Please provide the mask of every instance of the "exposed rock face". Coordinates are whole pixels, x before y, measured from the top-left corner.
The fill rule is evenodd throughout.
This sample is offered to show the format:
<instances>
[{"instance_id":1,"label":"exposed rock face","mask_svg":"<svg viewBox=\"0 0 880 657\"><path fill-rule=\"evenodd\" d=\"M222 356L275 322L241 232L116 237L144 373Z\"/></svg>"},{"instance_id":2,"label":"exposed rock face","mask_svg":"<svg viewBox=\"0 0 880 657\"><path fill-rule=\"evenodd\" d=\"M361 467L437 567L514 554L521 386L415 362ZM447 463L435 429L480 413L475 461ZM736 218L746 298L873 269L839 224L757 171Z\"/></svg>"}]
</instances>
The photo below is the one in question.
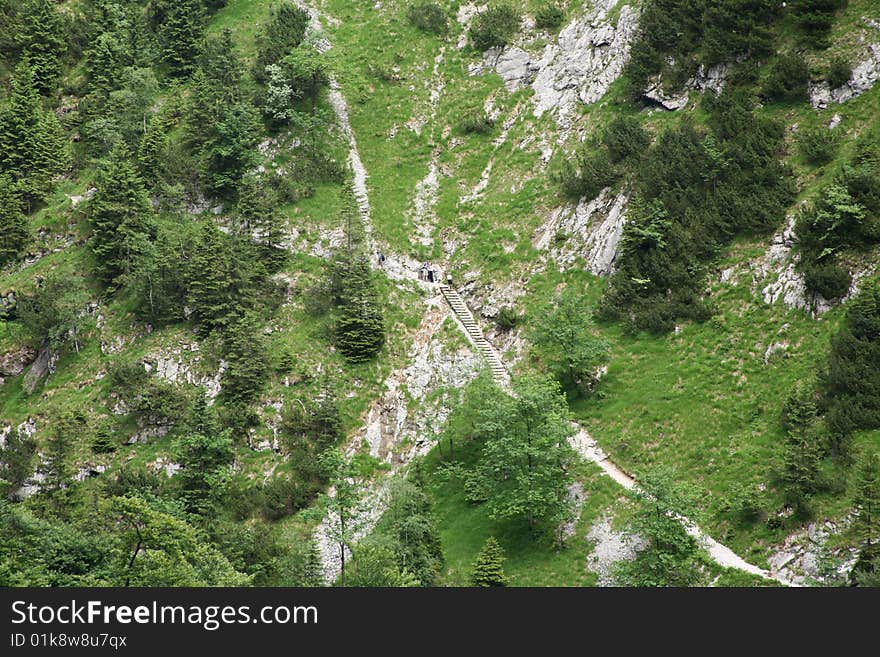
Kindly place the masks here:
<instances>
[{"instance_id":1,"label":"exposed rock face","mask_svg":"<svg viewBox=\"0 0 880 657\"><path fill-rule=\"evenodd\" d=\"M25 375L24 386L28 393L33 393L37 386L46 376L54 371L54 366L57 358L48 346L42 346L39 351L33 363Z\"/></svg>"},{"instance_id":2,"label":"exposed rock face","mask_svg":"<svg viewBox=\"0 0 880 657\"><path fill-rule=\"evenodd\" d=\"M588 104L598 101L620 75L630 56L630 47L636 33L637 13L630 5L621 7L616 27L607 16L616 4L616 0L601 0L592 12L575 19L560 32L557 43L548 44L540 54L533 54L517 46L489 50L484 53L483 61L469 68L471 75L494 69L501 76L510 91L523 86L530 86L534 89L535 116L540 117L544 112L551 111L563 126L567 124L578 101ZM464 25L478 10L471 6L467 12L459 11L459 19Z\"/></svg>"},{"instance_id":3,"label":"exposed rock face","mask_svg":"<svg viewBox=\"0 0 880 657\"><path fill-rule=\"evenodd\" d=\"M0 356L0 377L6 377L17 376L23 372L34 360L36 356L36 352L32 347L25 346Z\"/></svg>"},{"instance_id":4,"label":"exposed rock face","mask_svg":"<svg viewBox=\"0 0 880 657\"><path fill-rule=\"evenodd\" d=\"M839 533L840 529L837 524L827 521L821 524L811 523L806 529L790 535L771 554L767 559L771 574L775 577L780 577L800 586L816 583L820 585L832 585L846 579L857 559L857 549L839 549L831 550L825 547L830 537Z\"/></svg>"},{"instance_id":5,"label":"exposed rock face","mask_svg":"<svg viewBox=\"0 0 880 657\"><path fill-rule=\"evenodd\" d=\"M668 95L662 88L662 80L655 78L644 91L644 97L666 109L672 111L682 109L687 105L691 91L705 92L707 90L711 90L717 93L722 90L727 72L729 67L725 64L720 64L710 67L700 66L695 76L686 82L680 91Z\"/></svg>"},{"instance_id":6,"label":"exposed rock face","mask_svg":"<svg viewBox=\"0 0 880 657\"><path fill-rule=\"evenodd\" d=\"M630 48L635 36L638 21L636 12L629 4L621 7L616 27L608 19L608 12L617 4L616 0L600 0L593 12L573 21L560 32L557 44L547 44L537 66L538 70L532 83L535 94L535 115L540 116L547 111L553 112L562 123L566 123L577 101L588 104L598 101L620 75L630 56Z\"/></svg>"},{"instance_id":7,"label":"exposed rock face","mask_svg":"<svg viewBox=\"0 0 880 657\"><path fill-rule=\"evenodd\" d=\"M610 188L606 188L593 200L581 199L577 205L556 209L534 242L536 248L547 249L559 265L571 265L579 258L583 258L589 271L596 275L607 276L613 272L618 247L626 221L625 211L628 198L625 194L612 195Z\"/></svg>"},{"instance_id":8,"label":"exposed rock face","mask_svg":"<svg viewBox=\"0 0 880 657\"><path fill-rule=\"evenodd\" d=\"M228 366L227 361L221 360L217 372L210 374L201 373L197 370L200 360L198 355L200 348L198 343L183 344L169 351L146 357L141 361L146 371L171 383L184 384L205 387L208 398L212 400L217 397L221 389L221 379ZM183 356L188 353L192 355Z\"/></svg>"},{"instance_id":9,"label":"exposed rock face","mask_svg":"<svg viewBox=\"0 0 880 657\"><path fill-rule=\"evenodd\" d=\"M797 271L798 255L791 251L797 239L794 229L796 220L794 216L790 216L785 227L771 238L770 246L765 254L750 264L754 286L760 289L763 301L769 305L782 301L787 307L803 310L815 317L829 311L833 304L820 295L808 293L802 272ZM843 302L857 295L861 280L872 273L874 268L870 267L853 273L852 283L847 293L839 302Z\"/></svg>"},{"instance_id":10,"label":"exposed rock face","mask_svg":"<svg viewBox=\"0 0 880 657\"><path fill-rule=\"evenodd\" d=\"M812 85L810 89L810 97L811 103L814 108L824 109L832 103L842 103L860 95L871 88L880 77L880 44L873 44L868 47L868 57L854 68L850 80L841 87L831 90L826 82Z\"/></svg>"}]
</instances>

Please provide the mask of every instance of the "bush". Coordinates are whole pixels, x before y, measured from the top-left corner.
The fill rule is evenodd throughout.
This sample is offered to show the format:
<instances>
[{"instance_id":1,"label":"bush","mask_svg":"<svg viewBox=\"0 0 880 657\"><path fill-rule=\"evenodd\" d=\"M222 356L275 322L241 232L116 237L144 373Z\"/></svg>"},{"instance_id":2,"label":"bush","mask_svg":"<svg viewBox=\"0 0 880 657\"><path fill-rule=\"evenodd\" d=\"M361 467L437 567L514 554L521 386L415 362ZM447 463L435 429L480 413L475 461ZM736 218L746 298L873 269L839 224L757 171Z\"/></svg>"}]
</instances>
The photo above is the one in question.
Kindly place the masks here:
<instances>
[{"instance_id":1,"label":"bush","mask_svg":"<svg viewBox=\"0 0 880 657\"><path fill-rule=\"evenodd\" d=\"M841 57L836 57L831 61L826 79L830 87L833 89L839 88L848 82L852 74L852 68L846 60Z\"/></svg>"},{"instance_id":2,"label":"bush","mask_svg":"<svg viewBox=\"0 0 880 657\"><path fill-rule=\"evenodd\" d=\"M516 327L521 318L513 306L505 306L500 309L495 319L495 322L498 328L504 331L509 331Z\"/></svg>"},{"instance_id":3,"label":"bush","mask_svg":"<svg viewBox=\"0 0 880 657\"><path fill-rule=\"evenodd\" d=\"M496 122L483 111L475 111L466 115L459 123L459 130L465 134L478 134L483 135L490 134L493 130Z\"/></svg>"},{"instance_id":4,"label":"bush","mask_svg":"<svg viewBox=\"0 0 880 657\"><path fill-rule=\"evenodd\" d=\"M508 5L496 5L489 8L484 12L476 16L470 29L469 34L473 46L478 50L483 51L493 48L505 46L514 35L519 31L521 18L518 12Z\"/></svg>"},{"instance_id":5,"label":"bush","mask_svg":"<svg viewBox=\"0 0 880 657\"><path fill-rule=\"evenodd\" d=\"M442 8L437 4L433 2L423 2L408 8L407 17L411 24L420 29L427 32L439 35L445 35L448 31L448 22L447 17Z\"/></svg>"},{"instance_id":6,"label":"bush","mask_svg":"<svg viewBox=\"0 0 880 657\"><path fill-rule=\"evenodd\" d=\"M535 24L538 29L548 29L552 30L558 28L562 23L564 19L564 12L560 7L550 4L541 7L535 14Z\"/></svg>"},{"instance_id":7,"label":"bush","mask_svg":"<svg viewBox=\"0 0 880 657\"><path fill-rule=\"evenodd\" d=\"M624 116L614 119L602 135L602 142L605 146L612 161L616 163L642 153L650 144L650 137L636 118Z\"/></svg>"},{"instance_id":8,"label":"bush","mask_svg":"<svg viewBox=\"0 0 880 657\"><path fill-rule=\"evenodd\" d=\"M852 276L848 271L833 263L818 263L807 266L804 270L805 285L810 292L817 293L827 300L839 299L846 295L852 282Z\"/></svg>"},{"instance_id":9,"label":"bush","mask_svg":"<svg viewBox=\"0 0 880 657\"><path fill-rule=\"evenodd\" d=\"M594 199L600 193L602 189L610 185L615 181L617 174L606 149L593 143L584 146L581 152L574 161L566 161L554 178L561 187L564 195L574 200L584 197L588 199Z\"/></svg>"},{"instance_id":10,"label":"bush","mask_svg":"<svg viewBox=\"0 0 880 657\"><path fill-rule=\"evenodd\" d=\"M793 53L780 56L771 67L769 75L764 84L763 92L766 97L773 101L796 102L807 100L807 87L809 80L809 70L803 58Z\"/></svg>"},{"instance_id":11,"label":"bush","mask_svg":"<svg viewBox=\"0 0 880 657\"><path fill-rule=\"evenodd\" d=\"M801 155L810 163L816 165L826 164L832 160L835 154L838 141L839 132L822 126L816 128L803 130L798 137L798 149Z\"/></svg>"}]
</instances>

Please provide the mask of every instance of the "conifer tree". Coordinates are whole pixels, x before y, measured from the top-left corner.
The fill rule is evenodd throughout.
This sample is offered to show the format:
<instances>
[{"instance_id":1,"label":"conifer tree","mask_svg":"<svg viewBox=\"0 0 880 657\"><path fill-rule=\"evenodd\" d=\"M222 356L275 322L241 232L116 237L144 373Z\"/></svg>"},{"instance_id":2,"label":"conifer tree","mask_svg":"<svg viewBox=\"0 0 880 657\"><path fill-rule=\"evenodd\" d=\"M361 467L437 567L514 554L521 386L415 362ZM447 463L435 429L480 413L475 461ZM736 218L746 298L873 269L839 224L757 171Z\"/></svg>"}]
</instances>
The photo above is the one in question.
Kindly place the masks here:
<instances>
[{"instance_id":1,"label":"conifer tree","mask_svg":"<svg viewBox=\"0 0 880 657\"><path fill-rule=\"evenodd\" d=\"M85 57L91 91L106 95L118 85L118 81L124 64L124 49L116 34L109 32L102 32L96 38L87 52Z\"/></svg>"},{"instance_id":2,"label":"conifer tree","mask_svg":"<svg viewBox=\"0 0 880 657\"><path fill-rule=\"evenodd\" d=\"M275 211L276 204L270 193L265 187L262 181L256 175L248 174L243 177L239 189L239 197L237 202L235 219L238 232L253 240L259 245L273 249L279 245L283 237L283 224L281 215Z\"/></svg>"},{"instance_id":3,"label":"conifer tree","mask_svg":"<svg viewBox=\"0 0 880 657\"><path fill-rule=\"evenodd\" d=\"M247 314L231 326L226 336L226 359L229 365L222 379L223 396L234 404L247 404L255 400L263 389L269 371L268 352L261 328L252 314Z\"/></svg>"},{"instance_id":4,"label":"conifer tree","mask_svg":"<svg viewBox=\"0 0 880 657\"><path fill-rule=\"evenodd\" d=\"M23 31L23 57L29 61L34 71L35 88L42 94L47 95L53 90L61 71L61 57L66 49L66 43L63 22L54 4L48 0L31 0L27 3Z\"/></svg>"},{"instance_id":5,"label":"conifer tree","mask_svg":"<svg viewBox=\"0 0 880 657\"><path fill-rule=\"evenodd\" d=\"M192 245L192 252L187 279L189 283L187 297L188 305L192 308L194 317L204 333L223 327L233 321L240 308L237 302L239 298L230 261L231 257L225 237L213 222L207 221L201 224Z\"/></svg>"},{"instance_id":6,"label":"conifer tree","mask_svg":"<svg viewBox=\"0 0 880 657\"><path fill-rule=\"evenodd\" d=\"M33 473L33 463L37 447L33 437L15 428L7 438L5 446L0 449L0 481L4 481L7 485L7 494L10 496L16 492Z\"/></svg>"},{"instance_id":7,"label":"conifer tree","mask_svg":"<svg viewBox=\"0 0 880 657\"><path fill-rule=\"evenodd\" d=\"M0 175L0 267L13 260L22 250L27 243L29 238L26 218L22 212L21 197L8 175Z\"/></svg>"},{"instance_id":8,"label":"conifer tree","mask_svg":"<svg viewBox=\"0 0 880 657\"><path fill-rule=\"evenodd\" d=\"M261 82L265 81L266 67L277 63L303 41L310 19L308 13L291 2L285 1L273 9L271 18L262 34L258 37L257 44L258 50L256 62L253 71L253 78Z\"/></svg>"},{"instance_id":9,"label":"conifer tree","mask_svg":"<svg viewBox=\"0 0 880 657\"><path fill-rule=\"evenodd\" d=\"M148 188L154 188L160 175L160 164L168 144L168 124L161 115L154 115L149 120L146 130L141 138L137 156L139 169Z\"/></svg>"},{"instance_id":10,"label":"conifer tree","mask_svg":"<svg viewBox=\"0 0 880 657\"><path fill-rule=\"evenodd\" d=\"M385 342L385 334L384 321L378 295L369 265L365 256L352 254L342 275L341 286L341 300L335 330L336 346L350 362L357 363L369 360L377 354Z\"/></svg>"},{"instance_id":11,"label":"conifer tree","mask_svg":"<svg viewBox=\"0 0 880 657\"><path fill-rule=\"evenodd\" d=\"M147 249L148 241L156 234L152 207L141 180L130 161L129 154L123 143L115 146L109 157L101 166L96 181L96 192L89 205L89 214L93 230L91 248L95 258L95 266L99 277L107 287L114 287L130 274L134 263Z\"/></svg>"},{"instance_id":12,"label":"conifer tree","mask_svg":"<svg viewBox=\"0 0 880 657\"><path fill-rule=\"evenodd\" d=\"M503 549L494 537L490 536L475 561L470 579L471 585L477 587L500 587L507 586L509 582L503 567L505 556Z\"/></svg>"},{"instance_id":13,"label":"conifer tree","mask_svg":"<svg viewBox=\"0 0 880 657\"><path fill-rule=\"evenodd\" d=\"M9 103L0 115L0 171L10 175L29 206L33 201L42 199L50 189L52 180L67 165L68 159L65 149L63 131L54 113L43 110L34 82L33 70L25 59L16 66Z\"/></svg>"},{"instance_id":14,"label":"conifer tree","mask_svg":"<svg viewBox=\"0 0 880 657\"><path fill-rule=\"evenodd\" d=\"M197 59L204 26L203 8L201 0L178 0L167 6L164 20L159 29L160 38L162 42L162 60L168 67L172 75L179 77L184 77L192 73Z\"/></svg>"},{"instance_id":15,"label":"conifer tree","mask_svg":"<svg viewBox=\"0 0 880 657\"><path fill-rule=\"evenodd\" d=\"M857 542L860 549L860 563L866 564L880 560L880 452L869 452L863 456L856 473L854 506L857 511L849 530L852 536Z\"/></svg>"},{"instance_id":16,"label":"conifer tree","mask_svg":"<svg viewBox=\"0 0 880 657\"><path fill-rule=\"evenodd\" d=\"M816 428L817 409L812 388L799 381L783 408L783 425L788 432L783 446L782 469L779 475L782 483L787 502L794 505L797 511L802 514L806 512L809 496L818 490L822 451L818 432Z\"/></svg>"}]
</instances>

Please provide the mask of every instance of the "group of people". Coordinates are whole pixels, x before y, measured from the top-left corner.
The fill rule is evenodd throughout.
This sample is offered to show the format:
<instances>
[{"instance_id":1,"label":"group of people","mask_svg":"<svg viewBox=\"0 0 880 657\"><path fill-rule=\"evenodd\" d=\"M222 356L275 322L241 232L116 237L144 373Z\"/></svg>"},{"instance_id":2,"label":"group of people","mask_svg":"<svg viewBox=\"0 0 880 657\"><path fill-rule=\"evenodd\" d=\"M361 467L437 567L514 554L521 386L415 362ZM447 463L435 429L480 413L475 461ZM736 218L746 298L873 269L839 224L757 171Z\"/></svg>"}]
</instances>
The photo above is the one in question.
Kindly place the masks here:
<instances>
[{"instance_id":1,"label":"group of people","mask_svg":"<svg viewBox=\"0 0 880 657\"><path fill-rule=\"evenodd\" d=\"M431 283L435 283L440 282L440 273L427 261L422 263L418 273L419 280ZM387 257L381 252L377 252L377 257L379 268L383 267ZM452 285L452 279L451 274L447 274L446 281L448 285Z\"/></svg>"}]
</instances>

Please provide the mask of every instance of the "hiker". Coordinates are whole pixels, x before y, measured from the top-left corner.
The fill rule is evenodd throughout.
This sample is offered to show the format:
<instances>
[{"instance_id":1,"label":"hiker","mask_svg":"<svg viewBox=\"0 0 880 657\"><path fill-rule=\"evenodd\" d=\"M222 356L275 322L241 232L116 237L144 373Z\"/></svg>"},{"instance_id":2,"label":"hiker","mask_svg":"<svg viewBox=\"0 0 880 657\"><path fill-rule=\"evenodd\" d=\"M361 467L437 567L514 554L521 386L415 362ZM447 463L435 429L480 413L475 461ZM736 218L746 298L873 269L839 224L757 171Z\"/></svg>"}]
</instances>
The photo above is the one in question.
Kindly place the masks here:
<instances>
[{"instance_id":1,"label":"hiker","mask_svg":"<svg viewBox=\"0 0 880 657\"><path fill-rule=\"evenodd\" d=\"M386 259L383 253L382 252L378 252L378 262L380 267L382 267L383 266Z\"/></svg>"},{"instance_id":2,"label":"hiker","mask_svg":"<svg viewBox=\"0 0 880 657\"><path fill-rule=\"evenodd\" d=\"M446 282L449 287L453 286L452 285L452 277L451 273L447 273Z\"/></svg>"}]
</instances>

